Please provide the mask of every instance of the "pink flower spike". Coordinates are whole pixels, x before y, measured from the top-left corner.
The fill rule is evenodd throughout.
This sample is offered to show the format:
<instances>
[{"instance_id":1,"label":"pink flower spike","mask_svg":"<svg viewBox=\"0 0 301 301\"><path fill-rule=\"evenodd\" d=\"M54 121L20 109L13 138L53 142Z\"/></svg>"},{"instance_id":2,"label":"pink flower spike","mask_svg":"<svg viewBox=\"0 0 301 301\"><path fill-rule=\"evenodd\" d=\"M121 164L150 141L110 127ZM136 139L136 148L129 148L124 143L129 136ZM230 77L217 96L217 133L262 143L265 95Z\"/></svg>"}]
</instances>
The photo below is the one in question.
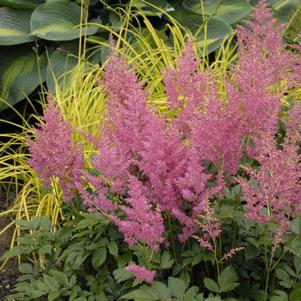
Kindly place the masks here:
<instances>
[{"instance_id":1,"label":"pink flower spike","mask_svg":"<svg viewBox=\"0 0 301 301\"><path fill-rule=\"evenodd\" d=\"M29 163L38 175L44 185L50 185L52 177L58 177L62 189L64 194L64 199L66 202L71 200L73 197L78 185L82 182L82 178L84 171L84 163L83 150L81 146L75 143L72 139L73 130L69 122L63 119L63 116L59 109L55 104L50 94L47 96L48 104L43 117L44 123L38 125L38 127L34 129L35 141L28 137L27 140L27 145L32 156Z\"/></svg>"},{"instance_id":2,"label":"pink flower spike","mask_svg":"<svg viewBox=\"0 0 301 301\"><path fill-rule=\"evenodd\" d=\"M144 281L151 284L156 274L156 271L150 271L148 270L144 267L134 264L131 264L126 267L126 270L132 272L137 280L142 281Z\"/></svg>"}]
</instances>

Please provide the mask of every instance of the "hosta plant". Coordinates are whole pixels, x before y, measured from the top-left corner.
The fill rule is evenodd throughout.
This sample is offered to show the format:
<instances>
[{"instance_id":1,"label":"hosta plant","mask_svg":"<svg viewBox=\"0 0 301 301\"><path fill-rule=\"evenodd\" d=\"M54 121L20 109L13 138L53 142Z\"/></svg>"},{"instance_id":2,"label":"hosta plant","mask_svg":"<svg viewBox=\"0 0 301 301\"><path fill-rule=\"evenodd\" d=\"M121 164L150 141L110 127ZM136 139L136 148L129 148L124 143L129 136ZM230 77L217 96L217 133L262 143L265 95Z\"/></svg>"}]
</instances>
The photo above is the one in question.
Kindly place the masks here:
<instances>
[{"instance_id":1,"label":"hosta plant","mask_svg":"<svg viewBox=\"0 0 301 301\"><path fill-rule=\"evenodd\" d=\"M99 122L97 135L78 129L64 118L51 94L41 123L26 140L31 156L29 163L48 192L54 187L53 197L64 200L67 219L58 232L51 233L51 226L47 220L17 223L31 232L20 239L20 244L7 255L40 255L40 261L35 270L28 264L21 266L26 275L21 276L13 298L32 300L44 296L51 300L61 300L65 296L72 300L205 300L299 300L301 295L300 282L300 255L301 164L300 155L301 125L301 105L295 101L284 107L282 100L287 91L300 85L301 66L300 45L294 45L291 50L285 49L282 38L284 27L277 24L265 2L261 0L247 25L238 28L238 57L236 65L231 67L221 77L201 63L195 53L193 40L187 41L185 50L178 59L177 68L171 67L164 71L163 80L167 98L168 113L164 114L151 104L147 104L147 91L127 63L113 50L101 78L94 79L107 97L106 117ZM82 143L73 135L80 135L94 147L94 152L85 160ZM94 226L103 228L95 232ZM67 235L65 241L60 235Z\"/></svg>"}]
</instances>

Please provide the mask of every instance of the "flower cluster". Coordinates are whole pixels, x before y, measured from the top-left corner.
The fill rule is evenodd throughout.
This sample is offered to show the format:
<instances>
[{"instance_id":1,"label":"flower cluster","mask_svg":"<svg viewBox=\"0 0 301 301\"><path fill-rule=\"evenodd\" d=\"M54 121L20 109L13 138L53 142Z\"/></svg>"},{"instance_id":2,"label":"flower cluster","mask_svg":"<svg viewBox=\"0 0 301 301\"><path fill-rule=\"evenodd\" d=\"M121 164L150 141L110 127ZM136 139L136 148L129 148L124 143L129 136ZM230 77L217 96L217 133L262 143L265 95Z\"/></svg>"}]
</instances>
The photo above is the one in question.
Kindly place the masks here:
<instances>
[{"instance_id":1,"label":"flower cluster","mask_svg":"<svg viewBox=\"0 0 301 301\"><path fill-rule=\"evenodd\" d=\"M52 178L57 177L64 194L64 200L69 201L72 199L77 188L82 182L82 178L84 167L83 149L72 140L72 128L68 121L64 120L60 110L56 107L52 98L49 93L48 98L48 105L43 118L44 123L34 130L35 138L35 142L28 136L27 143L32 156L29 163L39 176L43 184L50 185Z\"/></svg>"},{"instance_id":2,"label":"flower cluster","mask_svg":"<svg viewBox=\"0 0 301 301\"><path fill-rule=\"evenodd\" d=\"M142 281L146 281L147 283L151 283L153 280L156 274L156 271L150 271L143 267L135 264L131 264L126 267L126 269L127 271L132 272L137 280Z\"/></svg>"},{"instance_id":3,"label":"flower cluster","mask_svg":"<svg viewBox=\"0 0 301 301\"><path fill-rule=\"evenodd\" d=\"M194 52L192 40L188 42L186 49L180 57L176 68L169 68L164 75L168 104L177 117L171 120L157 113L155 109L147 105L147 95L132 69L112 51L100 85L108 98L108 111L106 120L100 124L100 139L93 139L97 153L91 163L97 174L84 173L82 150L72 140L72 131L68 122L64 121L51 99L44 117L45 124L35 131L37 141L27 140L32 157L30 163L46 185L52 176L58 176L67 201L71 198L70 193L77 187L85 204L91 208L95 207L108 214L123 234L126 242L131 245L142 242L155 251L159 250L161 243L165 243L163 211L181 224L183 229L179 237L182 242L193 236L201 229L202 236L195 236L203 247L213 251L212 242L221 235L221 222L215 215L212 205L212 199L221 194L227 185L232 185L227 176L237 175L242 157L250 156L256 163L256 168L247 167L248 178L238 177L237 181L241 184L246 203L245 207L247 217L260 223L277 222L283 231L287 230L289 222L300 210L301 180L301 162L298 150L301 134L301 110L299 106L292 107L287 123L286 137L281 147L277 146L275 139L281 106L281 98L284 92L280 82L286 81L286 87L297 85L301 64L300 57L284 49L282 38L283 27L277 24L265 2L261 0L247 25L238 29L238 62L226 76L222 91L212 72L199 70L199 63ZM127 269L135 274L137 279L151 282L156 274L136 265L130 265ZM224 255L223 260L227 260L241 249L234 249ZM278 232L274 236L277 245L282 239ZM82 176L89 185L89 192L82 182ZM119 202L114 201L117 194Z\"/></svg>"}]
</instances>

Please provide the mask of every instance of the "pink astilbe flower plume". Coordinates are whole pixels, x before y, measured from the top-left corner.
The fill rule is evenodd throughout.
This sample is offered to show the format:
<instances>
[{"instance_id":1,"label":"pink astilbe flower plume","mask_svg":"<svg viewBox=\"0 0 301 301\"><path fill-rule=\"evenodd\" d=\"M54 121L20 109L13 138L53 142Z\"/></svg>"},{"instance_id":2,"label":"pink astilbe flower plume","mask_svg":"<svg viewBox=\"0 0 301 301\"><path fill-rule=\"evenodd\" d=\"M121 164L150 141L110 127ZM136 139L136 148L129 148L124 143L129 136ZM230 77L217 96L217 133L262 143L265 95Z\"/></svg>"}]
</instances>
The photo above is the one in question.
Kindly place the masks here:
<instances>
[{"instance_id":1,"label":"pink astilbe flower plume","mask_svg":"<svg viewBox=\"0 0 301 301\"><path fill-rule=\"evenodd\" d=\"M196 107L204 102L204 97L206 89L206 79L209 73L210 72L202 72L198 71L199 61L196 56L193 47L193 40L189 40L183 53L179 56L176 69L171 67L168 68L164 75L164 83L168 100L168 104L173 111L177 112L177 117L174 121L174 126L178 128L186 138L190 136L190 127L189 122L194 112Z\"/></svg>"},{"instance_id":2,"label":"pink astilbe flower plume","mask_svg":"<svg viewBox=\"0 0 301 301\"><path fill-rule=\"evenodd\" d=\"M261 146L259 141L263 140L265 135L269 136L271 132L276 132L277 128L278 116L281 105L280 99L282 95L286 90L280 87L280 81L286 82L286 88L294 86L300 81L300 62L301 64L300 56L295 56L292 51L286 51L283 39L283 25L279 25L269 9L265 0L260 0L255 12L251 15L252 19L245 22L246 26L240 26L237 30L239 62L233 69L232 87L228 84L228 97L240 104L241 125L244 130L244 135L253 142L253 147L248 149L250 155L255 156L259 154Z\"/></svg>"},{"instance_id":3,"label":"pink astilbe flower plume","mask_svg":"<svg viewBox=\"0 0 301 301\"><path fill-rule=\"evenodd\" d=\"M275 141L272 137L263 141L261 153L257 158L260 165L260 170L246 169L252 180L248 180L244 178L239 179L247 203L246 206L247 211L246 215L249 219L257 221L261 223L266 223L273 220L280 224L285 224L282 222L296 215L300 210L301 204L300 200L301 192L301 183L300 179L301 171L301 164L300 155L298 155L296 145L288 140L283 143L282 149L277 149Z\"/></svg>"},{"instance_id":4,"label":"pink astilbe flower plume","mask_svg":"<svg viewBox=\"0 0 301 301\"><path fill-rule=\"evenodd\" d=\"M140 281L144 281L150 284L151 283L152 283L154 278L156 274L156 271L150 271L145 268L145 267L134 264L131 264L126 267L126 270L133 273L136 279Z\"/></svg>"},{"instance_id":5,"label":"pink astilbe flower plume","mask_svg":"<svg viewBox=\"0 0 301 301\"><path fill-rule=\"evenodd\" d=\"M72 128L68 121L64 120L59 108L55 104L51 96L48 94L48 104L42 119L45 123L41 123L34 131L35 141L28 137L27 142L30 152L32 156L29 163L41 179L41 182L46 185L50 185L52 177L58 177L60 185L63 191L65 201L70 201L74 195L77 186L81 184L84 167L83 149L72 140Z\"/></svg>"},{"instance_id":6,"label":"pink astilbe flower plume","mask_svg":"<svg viewBox=\"0 0 301 301\"><path fill-rule=\"evenodd\" d=\"M158 251L160 244L164 242L163 234L165 229L163 223L163 219L159 209L153 209L151 203L147 199L143 192L145 190L141 182L140 182L134 177L130 177L129 181L129 197L125 199L127 205L120 207L126 215L126 219L121 219L113 216L112 219L124 235L126 242L130 245L134 245L138 241L144 241L149 247L155 251Z\"/></svg>"}]
</instances>

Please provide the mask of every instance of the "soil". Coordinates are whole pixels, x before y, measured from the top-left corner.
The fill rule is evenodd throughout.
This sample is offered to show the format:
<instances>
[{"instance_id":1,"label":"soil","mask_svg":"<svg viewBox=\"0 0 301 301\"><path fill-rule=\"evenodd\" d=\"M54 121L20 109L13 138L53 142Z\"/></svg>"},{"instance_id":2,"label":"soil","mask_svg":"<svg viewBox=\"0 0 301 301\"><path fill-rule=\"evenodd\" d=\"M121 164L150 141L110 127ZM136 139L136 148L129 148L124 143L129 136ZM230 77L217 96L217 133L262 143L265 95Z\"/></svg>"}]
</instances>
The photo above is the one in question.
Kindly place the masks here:
<instances>
[{"instance_id":1,"label":"soil","mask_svg":"<svg viewBox=\"0 0 301 301\"><path fill-rule=\"evenodd\" d=\"M18 276L18 265L16 260L10 260L2 270L0 270L0 301L4 300L4 297L11 293L14 285ZM12 228L0 236L0 259L4 253L8 250L10 245L12 234ZM3 201L5 200L1 196L1 189L0 192L0 212L4 211L10 205ZM10 222L10 218L0 218L0 231ZM0 263L1 265L1 260Z\"/></svg>"}]
</instances>

